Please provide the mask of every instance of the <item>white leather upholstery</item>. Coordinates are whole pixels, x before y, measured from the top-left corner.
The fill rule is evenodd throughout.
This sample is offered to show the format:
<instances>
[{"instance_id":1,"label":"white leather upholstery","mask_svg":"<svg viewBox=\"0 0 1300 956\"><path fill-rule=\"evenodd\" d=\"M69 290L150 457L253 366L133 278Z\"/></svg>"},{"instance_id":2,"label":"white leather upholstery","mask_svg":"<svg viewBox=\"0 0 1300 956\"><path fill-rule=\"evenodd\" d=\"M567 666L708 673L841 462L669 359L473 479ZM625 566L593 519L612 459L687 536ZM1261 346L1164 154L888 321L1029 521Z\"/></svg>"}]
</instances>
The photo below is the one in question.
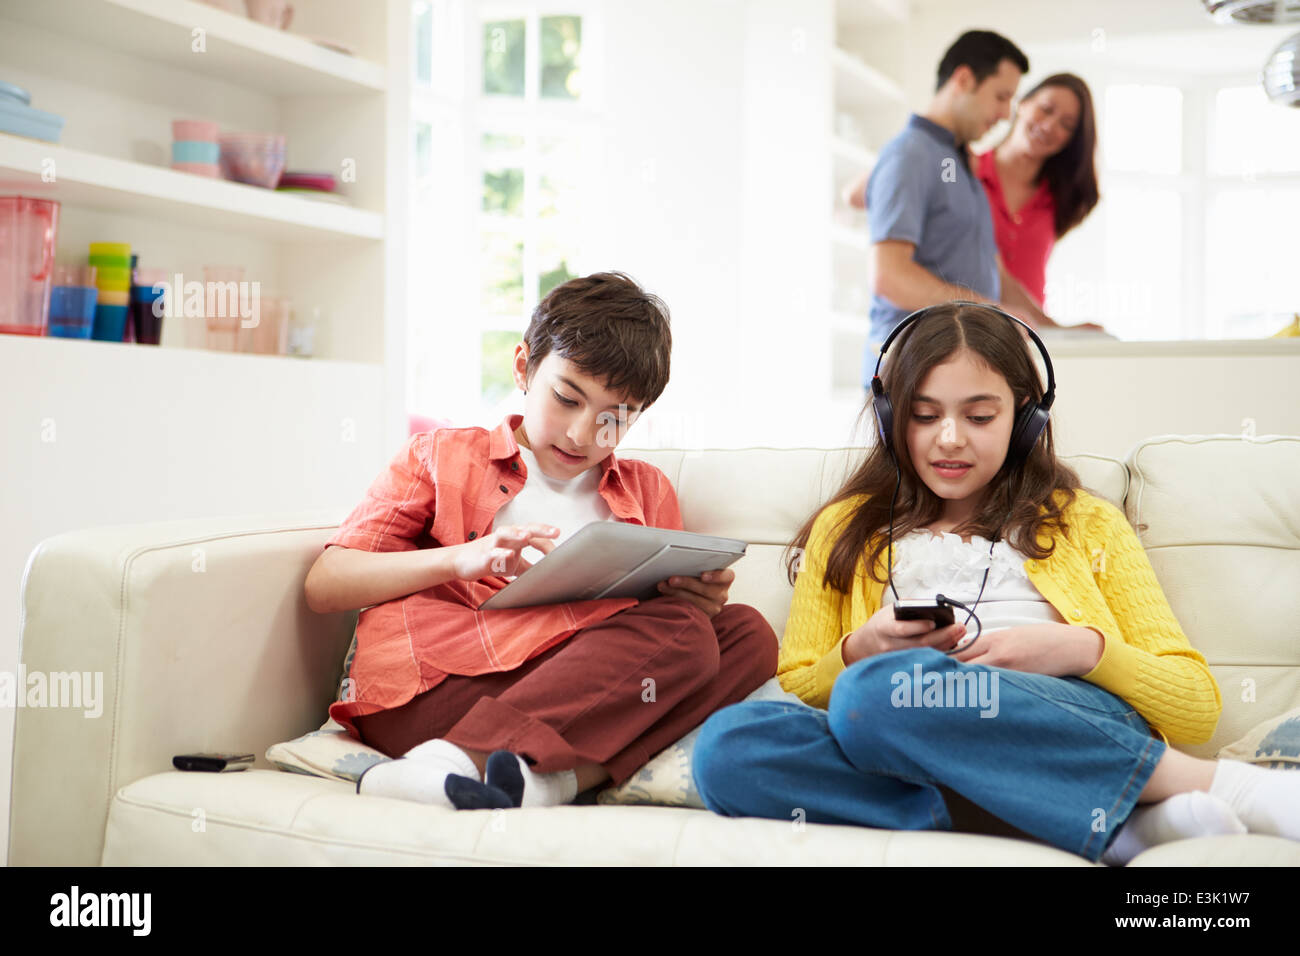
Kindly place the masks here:
<instances>
[{"instance_id":1,"label":"white leather upholstery","mask_svg":"<svg viewBox=\"0 0 1300 956\"><path fill-rule=\"evenodd\" d=\"M1038 843L974 834L901 832L724 818L696 810L596 806L467 814L355 795L349 785L269 769L265 748L320 726L335 687L356 614L315 615L301 596L304 575L343 514L212 519L100 528L55 536L36 548L24 576L21 657L28 671L103 671L105 702L97 720L74 709L19 709L16 719L10 853L14 865L565 863L761 864L787 863L1080 865L1084 860ZM1160 438L1137 446L1126 464L1094 455L1069 458L1091 490L1128 509L1131 521L1147 523L1143 537L1169 599L1194 644L1206 652L1224 688L1225 718L1206 753L1300 701L1300 665L1295 626L1300 598L1279 583L1300 564L1300 439ZM791 593L780 558L795 530L836 487L858 450L737 450L624 452L662 467L677 487L687 529L753 541L738 570L731 600L757 606L781 634ZM1300 844L1255 836L1159 847L1161 864L1300 862ZM257 754L256 769L236 774L177 773L169 768L172 754L205 750L244 750ZM1240 678L1255 680L1255 702L1240 702Z\"/></svg>"}]
</instances>

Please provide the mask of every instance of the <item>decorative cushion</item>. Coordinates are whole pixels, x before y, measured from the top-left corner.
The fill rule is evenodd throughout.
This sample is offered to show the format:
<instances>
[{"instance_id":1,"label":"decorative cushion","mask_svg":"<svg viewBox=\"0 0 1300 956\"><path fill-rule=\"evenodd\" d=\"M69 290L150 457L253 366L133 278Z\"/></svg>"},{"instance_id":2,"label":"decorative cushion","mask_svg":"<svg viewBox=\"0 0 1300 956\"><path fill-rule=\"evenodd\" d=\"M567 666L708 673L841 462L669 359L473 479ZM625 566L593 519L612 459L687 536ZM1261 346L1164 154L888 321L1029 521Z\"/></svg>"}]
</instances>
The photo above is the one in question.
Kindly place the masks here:
<instances>
[{"instance_id":1,"label":"decorative cushion","mask_svg":"<svg viewBox=\"0 0 1300 956\"><path fill-rule=\"evenodd\" d=\"M617 788L610 788L598 793L597 800L598 804L617 805L651 804L667 806L706 809L696 787L691 770L693 750L702 727L697 727L681 739L664 750ZM773 677L747 697L745 701L776 700L802 704L799 697L782 689L777 678Z\"/></svg>"},{"instance_id":2,"label":"decorative cushion","mask_svg":"<svg viewBox=\"0 0 1300 956\"><path fill-rule=\"evenodd\" d=\"M266 759L281 770L323 777L355 783L362 773L373 764L391 759L383 753L356 740L338 723L330 717L321 728L290 741L272 745L266 752Z\"/></svg>"},{"instance_id":3,"label":"decorative cushion","mask_svg":"<svg viewBox=\"0 0 1300 956\"><path fill-rule=\"evenodd\" d=\"M1223 747L1216 756L1220 759L1233 759L1275 769L1300 769L1300 708L1296 708L1258 725L1237 741Z\"/></svg>"}]
</instances>

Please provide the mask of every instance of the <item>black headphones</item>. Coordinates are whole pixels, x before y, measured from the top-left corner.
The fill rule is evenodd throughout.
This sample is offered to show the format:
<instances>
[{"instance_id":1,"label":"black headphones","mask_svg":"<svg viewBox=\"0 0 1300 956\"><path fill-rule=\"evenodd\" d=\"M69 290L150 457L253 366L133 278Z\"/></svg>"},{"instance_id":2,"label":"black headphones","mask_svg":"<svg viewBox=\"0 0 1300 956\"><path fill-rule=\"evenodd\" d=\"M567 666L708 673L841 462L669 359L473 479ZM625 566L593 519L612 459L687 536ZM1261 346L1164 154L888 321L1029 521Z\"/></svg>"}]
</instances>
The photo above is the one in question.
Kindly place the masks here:
<instances>
[{"instance_id":1,"label":"black headphones","mask_svg":"<svg viewBox=\"0 0 1300 956\"><path fill-rule=\"evenodd\" d=\"M1030 326L995 306L963 300L926 307L909 314L889 334L881 347L871 384L872 400L877 416L879 434L883 445L893 458L894 454L892 435L894 421L892 405L879 376L880 365L886 350L895 337L906 327L929 316L939 309L954 305L975 306L1003 316L1026 329L1041 353L1046 367L1048 382L1046 393L1041 401L1029 400L1017 411L1008 446L1007 463L1014 465L1026 459L1049 422L1049 413L1055 397L1054 370L1048 353L1042 341Z\"/></svg>"}]
</instances>

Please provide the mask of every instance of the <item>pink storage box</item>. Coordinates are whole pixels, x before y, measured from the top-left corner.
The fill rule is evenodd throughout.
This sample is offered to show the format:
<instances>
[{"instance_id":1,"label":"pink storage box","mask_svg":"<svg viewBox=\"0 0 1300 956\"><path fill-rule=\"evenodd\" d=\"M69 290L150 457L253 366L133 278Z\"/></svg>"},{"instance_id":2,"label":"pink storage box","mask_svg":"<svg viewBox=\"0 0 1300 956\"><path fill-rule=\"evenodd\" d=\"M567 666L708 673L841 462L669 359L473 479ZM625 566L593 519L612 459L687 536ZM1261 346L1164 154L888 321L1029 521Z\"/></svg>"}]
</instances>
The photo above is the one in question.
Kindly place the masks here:
<instances>
[{"instance_id":1,"label":"pink storage box","mask_svg":"<svg viewBox=\"0 0 1300 956\"><path fill-rule=\"evenodd\" d=\"M216 122L192 120L176 120L172 122L173 139L177 141L184 141L188 140L216 142L219 134L219 126Z\"/></svg>"}]
</instances>

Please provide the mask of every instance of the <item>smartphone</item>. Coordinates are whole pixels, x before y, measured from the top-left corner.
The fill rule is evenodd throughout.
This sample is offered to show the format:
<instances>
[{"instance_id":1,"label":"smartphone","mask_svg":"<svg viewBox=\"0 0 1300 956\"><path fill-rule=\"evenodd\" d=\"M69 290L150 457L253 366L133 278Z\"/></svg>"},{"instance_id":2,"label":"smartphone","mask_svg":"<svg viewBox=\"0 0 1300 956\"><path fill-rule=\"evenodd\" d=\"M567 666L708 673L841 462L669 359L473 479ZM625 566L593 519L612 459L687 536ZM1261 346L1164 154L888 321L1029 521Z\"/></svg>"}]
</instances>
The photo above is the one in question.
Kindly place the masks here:
<instances>
[{"instance_id":1,"label":"smartphone","mask_svg":"<svg viewBox=\"0 0 1300 956\"><path fill-rule=\"evenodd\" d=\"M177 755L173 757L173 765L176 769L184 771L219 772L230 772L244 770L252 766L255 758L253 754L213 753L196 753L194 754Z\"/></svg>"},{"instance_id":2,"label":"smartphone","mask_svg":"<svg viewBox=\"0 0 1300 956\"><path fill-rule=\"evenodd\" d=\"M955 620L951 605L937 603L930 599L913 599L911 600L899 600L893 604L896 620L912 620L929 619L935 623L936 629L951 626Z\"/></svg>"}]
</instances>

